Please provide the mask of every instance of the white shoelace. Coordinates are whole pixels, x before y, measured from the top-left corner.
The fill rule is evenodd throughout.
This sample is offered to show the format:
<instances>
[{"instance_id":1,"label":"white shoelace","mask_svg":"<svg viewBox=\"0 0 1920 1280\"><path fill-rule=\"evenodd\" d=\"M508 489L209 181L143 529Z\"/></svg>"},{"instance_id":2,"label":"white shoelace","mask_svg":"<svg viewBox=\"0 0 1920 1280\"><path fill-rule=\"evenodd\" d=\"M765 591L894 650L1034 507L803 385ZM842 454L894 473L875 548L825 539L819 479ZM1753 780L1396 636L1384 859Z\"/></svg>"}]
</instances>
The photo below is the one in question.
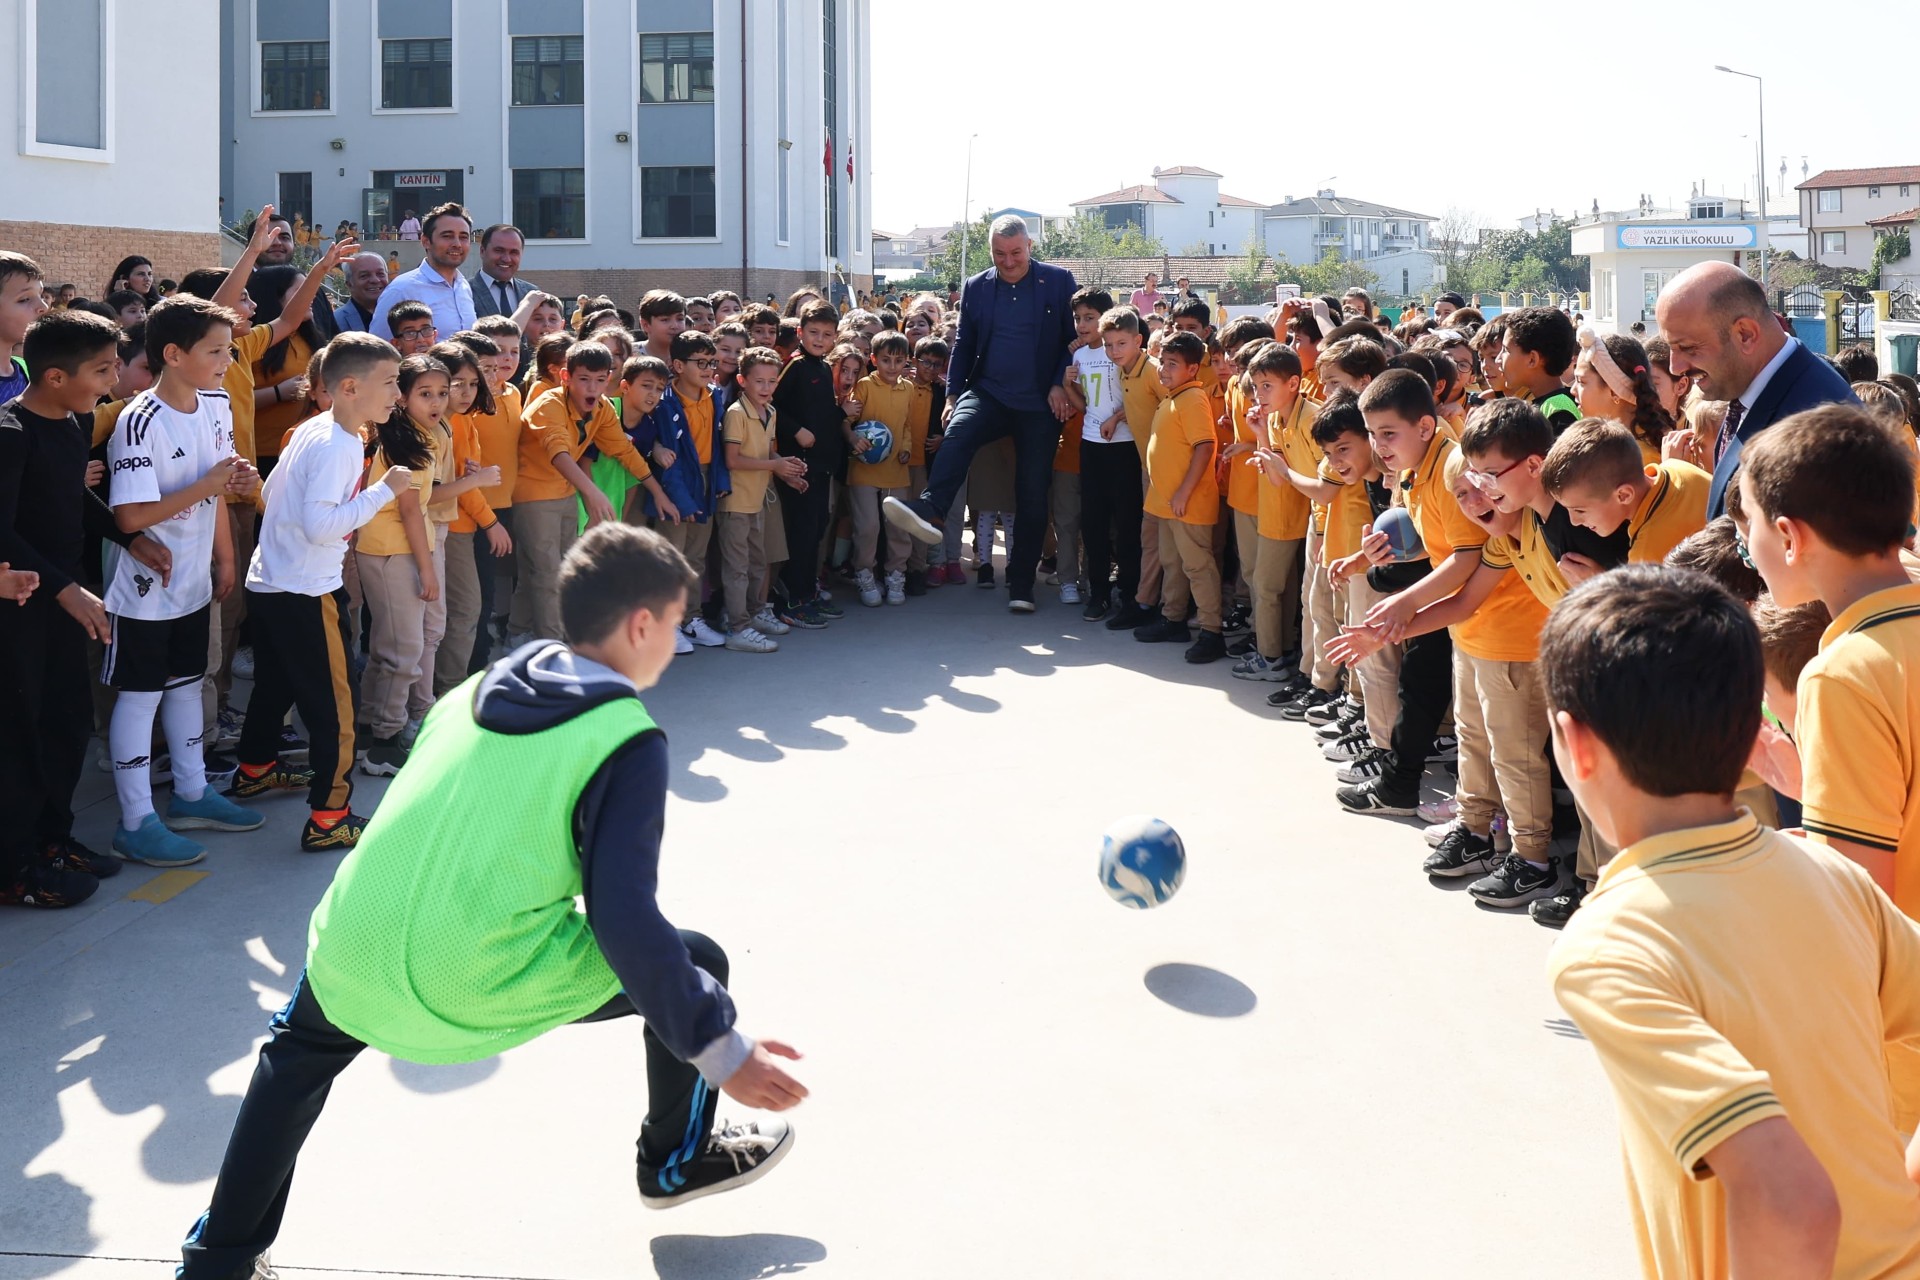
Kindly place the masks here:
<instances>
[{"instance_id":1,"label":"white shoelace","mask_svg":"<svg viewBox=\"0 0 1920 1280\"><path fill-rule=\"evenodd\" d=\"M774 1141L770 1136L759 1134L757 1124L733 1125L723 1121L721 1126L710 1138L711 1149L730 1156L737 1174L758 1164L759 1160L773 1148Z\"/></svg>"}]
</instances>

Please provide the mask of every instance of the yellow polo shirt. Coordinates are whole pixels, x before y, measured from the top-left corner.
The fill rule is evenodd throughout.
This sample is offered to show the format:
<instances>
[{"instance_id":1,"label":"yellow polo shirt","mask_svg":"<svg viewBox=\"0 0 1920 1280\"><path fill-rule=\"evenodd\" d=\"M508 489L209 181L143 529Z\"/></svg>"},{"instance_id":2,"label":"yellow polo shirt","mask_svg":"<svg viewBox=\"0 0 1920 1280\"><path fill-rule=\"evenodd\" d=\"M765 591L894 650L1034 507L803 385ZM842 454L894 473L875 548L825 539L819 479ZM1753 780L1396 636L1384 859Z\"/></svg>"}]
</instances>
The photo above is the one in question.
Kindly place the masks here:
<instances>
[{"instance_id":1,"label":"yellow polo shirt","mask_svg":"<svg viewBox=\"0 0 1920 1280\"><path fill-rule=\"evenodd\" d=\"M1365 529L1373 519L1364 481L1343 482L1323 458L1317 470L1318 477L1324 481L1341 486L1333 501L1326 508L1327 513L1322 554L1322 562L1328 564L1358 553Z\"/></svg>"},{"instance_id":2,"label":"yellow polo shirt","mask_svg":"<svg viewBox=\"0 0 1920 1280\"><path fill-rule=\"evenodd\" d=\"M755 414L743 395L730 404L724 416L722 428L723 444L738 445L740 457L763 460L773 457L775 413L770 404L763 418ZM764 509L772 472L759 469L730 471L732 491L721 498L720 510L727 513L752 514Z\"/></svg>"},{"instance_id":3,"label":"yellow polo shirt","mask_svg":"<svg viewBox=\"0 0 1920 1280\"><path fill-rule=\"evenodd\" d=\"M1402 491L1408 511L1415 521L1430 561L1437 566L1457 549L1466 550L1482 547L1487 540L1484 528L1462 510L1444 479L1448 461L1456 452L1456 445L1436 430L1419 465L1402 475Z\"/></svg>"},{"instance_id":4,"label":"yellow polo shirt","mask_svg":"<svg viewBox=\"0 0 1920 1280\"><path fill-rule=\"evenodd\" d=\"M1517 535L1501 535L1490 538L1483 548L1482 563L1495 568L1516 569L1538 600L1550 609L1569 592L1570 586L1558 566L1557 558L1546 542L1543 526L1537 513L1530 508L1522 513L1522 525Z\"/></svg>"},{"instance_id":5,"label":"yellow polo shirt","mask_svg":"<svg viewBox=\"0 0 1920 1280\"><path fill-rule=\"evenodd\" d=\"M1250 459L1238 458L1228 467L1226 497L1229 508L1238 513L1257 516L1261 506L1261 489L1274 487L1265 483L1258 468L1249 464ZM1226 410L1233 428L1233 442L1253 445L1257 443L1254 429L1247 421L1248 401L1237 380L1228 385L1226 393Z\"/></svg>"},{"instance_id":6,"label":"yellow polo shirt","mask_svg":"<svg viewBox=\"0 0 1920 1280\"><path fill-rule=\"evenodd\" d=\"M910 423L917 386L905 377L896 383L889 383L876 374L868 374L855 385L851 396L861 402L863 412L851 422L876 421L884 423L893 433L893 447L882 462L867 463L854 456L849 462L848 484L889 489L904 488L910 485L909 462L902 457L911 455L912 435Z\"/></svg>"},{"instance_id":7,"label":"yellow polo shirt","mask_svg":"<svg viewBox=\"0 0 1920 1280\"><path fill-rule=\"evenodd\" d=\"M1729 1276L1725 1194L1706 1161L1717 1146L1760 1120L1786 1116L1831 1178L1844 1216L1833 1275L1849 1277L1920 1275L1920 1190L1904 1175L1902 1143L1888 1117L1891 1093L1881 1063L1883 1045L1920 1036L1920 927L1894 909L1859 868L1828 851L1760 827L1744 809L1731 823L1658 835L1622 850L1609 864L1551 952L1549 973L1558 1001L1594 1048L1615 1094L1631 1208L1643 1271L1649 1278Z\"/></svg>"},{"instance_id":8,"label":"yellow polo shirt","mask_svg":"<svg viewBox=\"0 0 1920 1280\"><path fill-rule=\"evenodd\" d=\"M478 441L478 456L483 465L501 467L501 481L499 485L479 491L489 507L495 511L512 506L514 490L517 480L523 408L519 389L509 383L504 390L494 392L494 414L477 417L475 423Z\"/></svg>"},{"instance_id":9,"label":"yellow polo shirt","mask_svg":"<svg viewBox=\"0 0 1920 1280\"><path fill-rule=\"evenodd\" d=\"M1120 370L1123 409L1130 433L1140 454L1142 466L1146 467L1154 417L1159 404L1168 398L1169 393L1160 380L1158 363L1143 351L1132 366Z\"/></svg>"},{"instance_id":10,"label":"yellow polo shirt","mask_svg":"<svg viewBox=\"0 0 1920 1280\"><path fill-rule=\"evenodd\" d=\"M574 497L574 487L559 473L552 460L565 453L577 463L590 445L597 447L602 455L618 460L637 480L651 479L652 472L622 428L620 415L603 396L588 419L576 419L565 386L559 386L547 391L525 408L519 447L518 471L512 498L518 502Z\"/></svg>"},{"instance_id":11,"label":"yellow polo shirt","mask_svg":"<svg viewBox=\"0 0 1920 1280\"><path fill-rule=\"evenodd\" d=\"M1325 454L1311 433L1320 405L1303 394L1296 397L1283 420L1279 414L1270 414L1267 426L1268 447L1283 456L1289 468L1303 475L1317 475ZM1258 536L1281 541L1306 538L1313 505L1291 482L1269 483L1254 467L1245 468L1259 479ZM1360 505L1366 506L1363 493Z\"/></svg>"},{"instance_id":12,"label":"yellow polo shirt","mask_svg":"<svg viewBox=\"0 0 1920 1280\"><path fill-rule=\"evenodd\" d=\"M408 542L397 496L381 508L355 535L355 549L364 554L386 556L411 554L412 548ZM429 486L434 482L442 455L441 433L424 429L410 419L410 423L433 452L433 463L427 467L410 469L410 484L422 508L428 549L434 546L436 533L433 519L427 515ZM384 451L376 449L367 472L367 485L377 484L392 466ZM450 441L444 447L450 452Z\"/></svg>"},{"instance_id":13,"label":"yellow polo shirt","mask_svg":"<svg viewBox=\"0 0 1920 1280\"><path fill-rule=\"evenodd\" d=\"M1203 468L1191 491L1184 516L1176 516L1170 501L1184 481L1195 449L1216 444L1212 404L1200 382L1191 380L1171 391L1171 396L1160 404L1154 417L1148 455L1148 487L1143 506L1147 514L1192 525L1211 526L1219 521L1220 497L1212 466Z\"/></svg>"},{"instance_id":14,"label":"yellow polo shirt","mask_svg":"<svg viewBox=\"0 0 1920 1280\"><path fill-rule=\"evenodd\" d=\"M1679 459L1648 464L1643 470L1653 485L1628 521L1629 563L1662 563L1674 546L1705 527L1712 476L1704 470Z\"/></svg>"}]
</instances>

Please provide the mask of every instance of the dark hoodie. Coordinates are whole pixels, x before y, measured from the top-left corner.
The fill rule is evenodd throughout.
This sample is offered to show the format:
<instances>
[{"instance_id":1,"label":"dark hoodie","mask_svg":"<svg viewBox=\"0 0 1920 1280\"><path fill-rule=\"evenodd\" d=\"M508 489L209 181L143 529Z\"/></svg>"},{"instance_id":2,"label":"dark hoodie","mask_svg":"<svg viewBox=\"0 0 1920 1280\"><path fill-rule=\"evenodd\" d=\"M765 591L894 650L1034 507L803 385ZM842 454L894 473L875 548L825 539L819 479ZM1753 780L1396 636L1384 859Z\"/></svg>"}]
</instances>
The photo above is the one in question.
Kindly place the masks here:
<instances>
[{"instance_id":1,"label":"dark hoodie","mask_svg":"<svg viewBox=\"0 0 1920 1280\"><path fill-rule=\"evenodd\" d=\"M728 1078L750 1054L752 1044L733 1029L735 1010L727 992L711 975L694 966L677 929L662 916L656 898L668 765L665 734L656 728L617 748L590 780L573 809L573 833L581 864L587 917L596 943L640 1015L670 1050L716 1084ZM634 685L619 673L554 641L540 640L525 645L487 670L474 697L475 719L484 730L508 735L544 731L615 699L638 696Z\"/></svg>"}]
</instances>

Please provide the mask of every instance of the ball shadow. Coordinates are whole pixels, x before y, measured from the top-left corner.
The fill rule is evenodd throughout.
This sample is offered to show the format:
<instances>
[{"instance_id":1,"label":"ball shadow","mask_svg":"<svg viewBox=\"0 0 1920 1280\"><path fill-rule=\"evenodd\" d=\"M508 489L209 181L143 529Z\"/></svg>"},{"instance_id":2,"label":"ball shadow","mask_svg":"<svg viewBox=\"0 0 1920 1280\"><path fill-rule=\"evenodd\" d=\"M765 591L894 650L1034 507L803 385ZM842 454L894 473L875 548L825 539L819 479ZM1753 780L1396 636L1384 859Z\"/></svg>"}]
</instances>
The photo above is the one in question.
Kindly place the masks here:
<instances>
[{"instance_id":1,"label":"ball shadow","mask_svg":"<svg viewBox=\"0 0 1920 1280\"><path fill-rule=\"evenodd\" d=\"M491 1077L500 1069L501 1059L496 1056L474 1062L443 1065L429 1065L410 1062L395 1058L389 1060L391 1072L398 1081L412 1092L431 1095L455 1092L478 1085Z\"/></svg>"},{"instance_id":2,"label":"ball shadow","mask_svg":"<svg viewBox=\"0 0 1920 1280\"><path fill-rule=\"evenodd\" d=\"M810 1238L768 1233L755 1233L733 1236L670 1235L654 1238L650 1243L652 1261L659 1280L753 1280L802 1272L811 1264L826 1260L826 1246Z\"/></svg>"},{"instance_id":3,"label":"ball shadow","mask_svg":"<svg viewBox=\"0 0 1920 1280\"><path fill-rule=\"evenodd\" d=\"M1251 988L1224 972L1205 966L1179 962L1156 965L1144 974L1144 986L1157 998L1174 1007L1199 1016L1226 1018L1245 1016L1257 1007L1257 995Z\"/></svg>"}]
</instances>

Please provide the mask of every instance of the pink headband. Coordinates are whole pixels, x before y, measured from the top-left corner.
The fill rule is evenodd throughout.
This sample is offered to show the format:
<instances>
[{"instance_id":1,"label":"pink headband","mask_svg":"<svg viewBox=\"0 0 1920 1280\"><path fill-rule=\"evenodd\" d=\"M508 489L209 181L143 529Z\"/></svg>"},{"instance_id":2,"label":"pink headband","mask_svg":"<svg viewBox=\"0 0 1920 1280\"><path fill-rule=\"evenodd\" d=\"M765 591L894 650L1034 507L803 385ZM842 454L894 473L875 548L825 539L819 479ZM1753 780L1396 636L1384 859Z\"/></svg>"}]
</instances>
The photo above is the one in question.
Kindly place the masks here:
<instances>
[{"instance_id":1,"label":"pink headband","mask_svg":"<svg viewBox=\"0 0 1920 1280\"><path fill-rule=\"evenodd\" d=\"M1592 327L1583 325L1578 334L1580 347L1588 353L1591 364L1616 398L1628 402L1634 402L1636 398L1634 387L1630 377L1622 371ZM1635 371L1644 372L1643 368Z\"/></svg>"}]
</instances>

